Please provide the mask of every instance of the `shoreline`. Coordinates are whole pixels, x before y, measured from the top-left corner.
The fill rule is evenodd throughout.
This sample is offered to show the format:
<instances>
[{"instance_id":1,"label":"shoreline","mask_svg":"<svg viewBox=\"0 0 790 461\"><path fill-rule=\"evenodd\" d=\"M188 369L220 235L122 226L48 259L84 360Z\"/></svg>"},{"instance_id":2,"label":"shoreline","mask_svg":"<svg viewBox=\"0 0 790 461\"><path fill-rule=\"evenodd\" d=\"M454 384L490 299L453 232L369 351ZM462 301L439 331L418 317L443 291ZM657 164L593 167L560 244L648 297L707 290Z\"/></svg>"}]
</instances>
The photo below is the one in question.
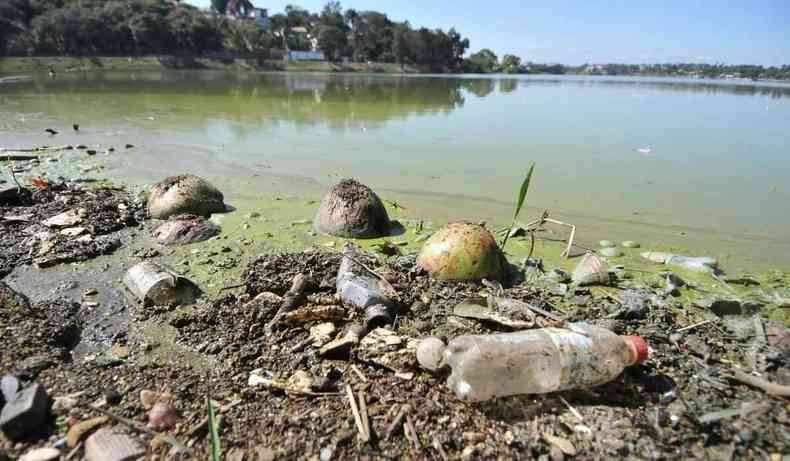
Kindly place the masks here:
<instances>
[{"instance_id":1,"label":"shoreline","mask_svg":"<svg viewBox=\"0 0 790 461\"><path fill-rule=\"evenodd\" d=\"M523 76L561 76L599 78L604 77L623 77L731 82L737 84L790 84L790 80L764 79L752 79L740 77L725 78L683 75L648 74L626 74L552 73L518 73L496 72L485 73L465 72L438 72L425 66L405 65L384 62L368 63L336 63L325 61L305 61L299 62L276 60L266 60L262 63L253 58L240 57L225 59L208 56L147 55L141 56L16 56L0 57L0 74L25 73L41 73L48 72L50 66L57 72L118 71L183 70L213 70L262 72L307 73L347 73L401 75L494 76L502 78L517 78Z\"/></svg>"}]
</instances>

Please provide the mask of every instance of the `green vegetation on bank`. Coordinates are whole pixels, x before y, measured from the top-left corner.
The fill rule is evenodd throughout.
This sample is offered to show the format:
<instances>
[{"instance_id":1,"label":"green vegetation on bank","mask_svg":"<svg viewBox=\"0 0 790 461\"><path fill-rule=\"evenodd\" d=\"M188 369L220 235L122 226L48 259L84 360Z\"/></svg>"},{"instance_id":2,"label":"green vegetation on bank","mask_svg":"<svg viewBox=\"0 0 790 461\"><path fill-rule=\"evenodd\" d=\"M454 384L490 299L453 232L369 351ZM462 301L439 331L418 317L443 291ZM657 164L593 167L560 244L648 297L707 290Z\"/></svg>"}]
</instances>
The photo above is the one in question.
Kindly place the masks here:
<instances>
[{"instance_id":1,"label":"green vegetation on bank","mask_svg":"<svg viewBox=\"0 0 790 461\"><path fill-rule=\"evenodd\" d=\"M202 10L186 4L164 0L3 0L0 4L0 56L73 55L102 56L168 54L209 55L213 53L226 53L230 56L243 56L266 60L274 50L309 50L317 45L331 61L398 63L403 66L411 64L426 66L435 71L453 71L459 69L470 43L456 31L424 28L413 29L408 22L400 23L390 20L386 14L370 11L343 10L338 2L329 2L319 14L289 4L283 12L269 17L269 28L263 28L253 20L232 17L215 10ZM224 9L223 2L215 2L215 8Z\"/></svg>"}]
</instances>

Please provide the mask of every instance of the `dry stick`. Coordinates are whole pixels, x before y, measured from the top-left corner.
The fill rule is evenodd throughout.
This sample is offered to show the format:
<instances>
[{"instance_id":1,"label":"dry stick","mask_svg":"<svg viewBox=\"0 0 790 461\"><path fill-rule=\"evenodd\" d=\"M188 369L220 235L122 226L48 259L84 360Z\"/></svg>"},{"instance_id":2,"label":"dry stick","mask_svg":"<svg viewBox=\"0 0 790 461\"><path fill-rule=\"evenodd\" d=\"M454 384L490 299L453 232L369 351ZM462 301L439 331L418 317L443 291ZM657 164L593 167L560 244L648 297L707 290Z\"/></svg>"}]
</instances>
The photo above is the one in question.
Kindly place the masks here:
<instances>
[{"instance_id":1,"label":"dry stick","mask_svg":"<svg viewBox=\"0 0 790 461\"><path fill-rule=\"evenodd\" d=\"M266 327L266 331L270 333L273 328L287 312L292 310L299 306L305 299L304 292L308 284L308 279L304 274L299 273L293 279L291 288L288 291L283 297L283 302L275 315Z\"/></svg>"},{"instance_id":2,"label":"dry stick","mask_svg":"<svg viewBox=\"0 0 790 461\"><path fill-rule=\"evenodd\" d=\"M9 166L9 171L14 182L17 185L18 191L21 191L23 188L17 179L14 171L13 166Z\"/></svg>"},{"instance_id":3,"label":"dry stick","mask_svg":"<svg viewBox=\"0 0 790 461\"><path fill-rule=\"evenodd\" d=\"M406 417L406 421L404 425L405 434L412 444L416 450L421 450L422 447L419 438L416 433L411 417L408 414Z\"/></svg>"},{"instance_id":4,"label":"dry stick","mask_svg":"<svg viewBox=\"0 0 790 461\"><path fill-rule=\"evenodd\" d=\"M573 407L569 404L566 399L561 396L559 396L560 399L577 419L581 422L584 422L582 415Z\"/></svg>"},{"instance_id":5,"label":"dry stick","mask_svg":"<svg viewBox=\"0 0 790 461\"><path fill-rule=\"evenodd\" d=\"M691 330L696 328L713 322L715 320L708 320L700 322L685 327L677 330L676 332L679 333Z\"/></svg>"},{"instance_id":6,"label":"dry stick","mask_svg":"<svg viewBox=\"0 0 790 461\"><path fill-rule=\"evenodd\" d=\"M406 404L401 407L399 412L394 419L388 428L386 432L385 439L389 439L399 427L401 427L407 414L411 409L410 405Z\"/></svg>"},{"instance_id":7,"label":"dry stick","mask_svg":"<svg viewBox=\"0 0 790 461\"><path fill-rule=\"evenodd\" d=\"M369 382L368 381L368 380L364 374L355 365L351 364L353 365L350 365L350 369L358 376L363 383Z\"/></svg>"},{"instance_id":8,"label":"dry stick","mask_svg":"<svg viewBox=\"0 0 790 461\"><path fill-rule=\"evenodd\" d=\"M368 410L367 409L366 396L364 392L360 390L359 394L359 398L360 412L362 420L363 425L365 429L365 433L366 441L371 440L371 434L370 427Z\"/></svg>"},{"instance_id":9,"label":"dry stick","mask_svg":"<svg viewBox=\"0 0 790 461\"><path fill-rule=\"evenodd\" d=\"M50 151L71 150L75 148L71 145L62 145L64 146L46 147L22 148L0 148L0 153L13 152L35 152Z\"/></svg>"},{"instance_id":10,"label":"dry stick","mask_svg":"<svg viewBox=\"0 0 790 461\"><path fill-rule=\"evenodd\" d=\"M783 397L790 397L790 386L781 385L764 380L764 379L753 376L733 368L730 374L726 376L736 381L756 388L762 390L771 395Z\"/></svg>"},{"instance_id":11,"label":"dry stick","mask_svg":"<svg viewBox=\"0 0 790 461\"><path fill-rule=\"evenodd\" d=\"M20 161L35 160L40 158L40 155L32 154L28 154L4 153L0 155L0 161Z\"/></svg>"},{"instance_id":12,"label":"dry stick","mask_svg":"<svg viewBox=\"0 0 790 461\"><path fill-rule=\"evenodd\" d=\"M447 453L445 452L443 447L441 443L436 435L434 435L433 438L433 446L437 451L442 459L446 461L449 459Z\"/></svg>"},{"instance_id":13,"label":"dry stick","mask_svg":"<svg viewBox=\"0 0 790 461\"><path fill-rule=\"evenodd\" d=\"M356 400L350 385L346 385L347 396L349 400L352 413L354 417L355 422L357 426L359 439L364 442L368 442L370 440L367 436L357 404Z\"/></svg>"},{"instance_id":14,"label":"dry stick","mask_svg":"<svg viewBox=\"0 0 790 461\"><path fill-rule=\"evenodd\" d=\"M84 442L80 441L71 452L70 451L66 457L65 456L65 461L68 461L75 457L76 455L82 447Z\"/></svg>"}]
</instances>

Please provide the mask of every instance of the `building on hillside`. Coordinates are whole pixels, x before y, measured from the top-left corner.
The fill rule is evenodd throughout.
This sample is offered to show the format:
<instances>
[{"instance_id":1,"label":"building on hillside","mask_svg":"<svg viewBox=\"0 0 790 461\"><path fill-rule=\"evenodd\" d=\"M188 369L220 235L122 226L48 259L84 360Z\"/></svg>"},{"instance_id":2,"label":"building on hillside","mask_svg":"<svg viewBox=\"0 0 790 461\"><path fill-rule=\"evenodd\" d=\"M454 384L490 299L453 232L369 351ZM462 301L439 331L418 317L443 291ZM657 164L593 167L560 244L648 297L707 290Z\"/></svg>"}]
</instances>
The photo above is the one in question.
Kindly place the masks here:
<instances>
[{"instance_id":1,"label":"building on hillside","mask_svg":"<svg viewBox=\"0 0 790 461\"><path fill-rule=\"evenodd\" d=\"M259 8L255 7L249 0L230 0L227 5L226 10L226 14L229 18L237 20L253 20L265 31L270 30L270 23L267 9Z\"/></svg>"}]
</instances>

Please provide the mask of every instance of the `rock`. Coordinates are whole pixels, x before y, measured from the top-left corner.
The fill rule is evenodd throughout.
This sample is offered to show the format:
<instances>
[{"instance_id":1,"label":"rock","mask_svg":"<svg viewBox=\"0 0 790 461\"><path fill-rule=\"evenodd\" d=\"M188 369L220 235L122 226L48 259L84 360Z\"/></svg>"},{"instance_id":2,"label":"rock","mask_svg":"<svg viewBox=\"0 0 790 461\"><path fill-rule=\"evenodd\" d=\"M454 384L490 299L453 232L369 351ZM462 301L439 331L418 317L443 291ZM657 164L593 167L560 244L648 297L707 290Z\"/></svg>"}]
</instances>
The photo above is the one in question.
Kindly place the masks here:
<instances>
[{"instance_id":1,"label":"rock","mask_svg":"<svg viewBox=\"0 0 790 461\"><path fill-rule=\"evenodd\" d=\"M322 201L314 221L316 231L334 236L348 238L375 238L389 235L390 229L390 221L386 210L380 198L368 187L353 179L345 179L329 188Z\"/></svg>"},{"instance_id":2,"label":"rock","mask_svg":"<svg viewBox=\"0 0 790 461\"><path fill-rule=\"evenodd\" d=\"M168 246L175 245L183 245L205 241L219 234L221 230L220 227L212 223L201 217L190 215L182 215L173 218L156 228L153 232L153 236L160 244Z\"/></svg>"},{"instance_id":3,"label":"rock","mask_svg":"<svg viewBox=\"0 0 790 461\"><path fill-rule=\"evenodd\" d=\"M50 402L49 397L41 384L34 383L17 394L15 399L8 399L0 414L0 428L10 440L18 440L23 438L41 427L47 418Z\"/></svg>"},{"instance_id":4,"label":"rock","mask_svg":"<svg viewBox=\"0 0 790 461\"><path fill-rule=\"evenodd\" d=\"M53 402L52 409L53 414L60 415L68 414L71 410L77 406L79 402L78 397L83 393L78 393L65 396L56 397Z\"/></svg>"},{"instance_id":5,"label":"rock","mask_svg":"<svg viewBox=\"0 0 790 461\"><path fill-rule=\"evenodd\" d=\"M149 427L150 427L156 430L168 430L174 427L178 420L178 414L175 408L171 403L171 399L161 395L152 408L149 413Z\"/></svg>"},{"instance_id":6,"label":"rock","mask_svg":"<svg viewBox=\"0 0 790 461\"><path fill-rule=\"evenodd\" d=\"M474 280L487 279L500 280L504 276L506 265L506 260L499 247L490 232L481 225L462 223L452 223L435 233L424 245L417 259L417 265L427 271L432 277L442 280Z\"/></svg>"},{"instance_id":7,"label":"rock","mask_svg":"<svg viewBox=\"0 0 790 461\"><path fill-rule=\"evenodd\" d=\"M639 243L632 241L623 241L621 244L622 247L632 249L640 248L641 245Z\"/></svg>"},{"instance_id":8,"label":"rock","mask_svg":"<svg viewBox=\"0 0 790 461\"><path fill-rule=\"evenodd\" d=\"M623 256L623 252L619 249L615 247L605 247L607 248L603 248L598 251L599 254L605 257L619 257Z\"/></svg>"},{"instance_id":9,"label":"rock","mask_svg":"<svg viewBox=\"0 0 790 461\"><path fill-rule=\"evenodd\" d=\"M23 375L35 378L42 371L55 365L55 361L51 355L47 354L39 354L26 358L19 363L18 368Z\"/></svg>"},{"instance_id":10,"label":"rock","mask_svg":"<svg viewBox=\"0 0 790 461\"><path fill-rule=\"evenodd\" d=\"M615 244L612 242L608 240L602 240L599 242L599 246L602 248L606 248L615 247Z\"/></svg>"},{"instance_id":11,"label":"rock","mask_svg":"<svg viewBox=\"0 0 790 461\"><path fill-rule=\"evenodd\" d=\"M110 421L108 417L102 416L83 421L71 426L66 435L67 445L70 448L74 448L87 436L93 431Z\"/></svg>"},{"instance_id":12,"label":"rock","mask_svg":"<svg viewBox=\"0 0 790 461\"><path fill-rule=\"evenodd\" d=\"M81 222L87 213L87 210L82 208L78 209L70 210L57 215L43 221L42 224L48 227L71 227Z\"/></svg>"},{"instance_id":13,"label":"rock","mask_svg":"<svg viewBox=\"0 0 790 461\"><path fill-rule=\"evenodd\" d=\"M88 438L85 443L85 454L84 456L86 461L130 461L140 459L146 454L146 450L144 446L132 437L113 428L102 428L97 431Z\"/></svg>"},{"instance_id":14,"label":"rock","mask_svg":"<svg viewBox=\"0 0 790 461\"><path fill-rule=\"evenodd\" d=\"M190 214L207 217L214 213L225 212L224 195L205 179L192 175L171 176L152 187L148 201L148 206L151 217L158 219L163 219L182 214Z\"/></svg>"},{"instance_id":15,"label":"rock","mask_svg":"<svg viewBox=\"0 0 790 461\"><path fill-rule=\"evenodd\" d=\"M734 299L706 299L695 302L697 306L708 309L718 316L740 315L744 313L741 302Z\"/></svg>"},{"instance_id":16,"label":"rock","mask_svg":"<svg viewBox=\"0 0 790 461\"><path fill-rule=\"evenodd\" d=\"M142 390L140 393L140 401L141 405L144 409L149 410L154 406L158 398L158 393L154 391L148 390Z\"/></svg>"},{"instance_id":17,"label":"rock","mask_svg":"<svg viewBox=\"0 0 790 461\"><path fill-rule=\"evenodd\" d=\"M54 448L40 448L38 449L34 449L24 454L18 461L51 461L56 460L60 458L61 452Z\"/></svg>"},{"instance_id":18,"label":"rock","mask_svg":"<svg viewBox=\"0 0 790 461\"><path fill-rule=\"evenodd\" d=\"M60 234L66 236L71 237L75 237L87 232L87 228L83 227L70 227L64 229L60 231Z\"/></svg>"},{"instance_id":19,"label":"rock","mask_svg":"<svg viewBox=\"0 0 790 461\"><path fill-rule=\"evenodd\" d=\"M418 344L416 353L418 362L422 368L434 372L440 369L444 364L444 353L446 346L441 339L434 337L429 337L424 339Z\"/></svg>"}]
</instances>

